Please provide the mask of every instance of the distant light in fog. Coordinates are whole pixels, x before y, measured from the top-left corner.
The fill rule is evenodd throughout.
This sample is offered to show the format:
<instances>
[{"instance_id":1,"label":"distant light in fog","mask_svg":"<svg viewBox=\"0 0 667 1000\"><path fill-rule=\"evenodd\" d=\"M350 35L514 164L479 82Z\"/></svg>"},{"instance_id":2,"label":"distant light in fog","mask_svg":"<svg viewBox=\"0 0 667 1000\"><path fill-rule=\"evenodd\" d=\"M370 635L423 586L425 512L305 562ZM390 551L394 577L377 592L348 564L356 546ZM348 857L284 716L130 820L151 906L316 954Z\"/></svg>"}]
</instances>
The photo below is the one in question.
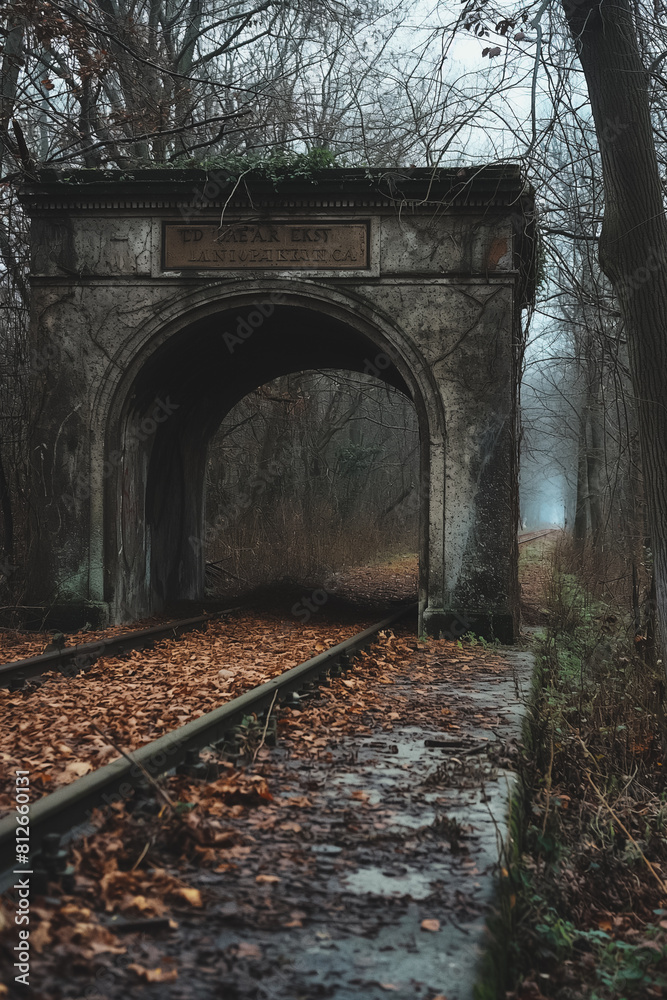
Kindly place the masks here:
<instances>
[{"instance_id":1,"label":"distant light in fog","mask_svg":"<svg viewBox=\"0 0 667 1000\"><path fill-rule=\"evenodd\" d=\"M540 526L551 526L564 527L565 515L563 500L559 502L547 501L540 506L539 513Z\"/></svg>"}]
</instances>

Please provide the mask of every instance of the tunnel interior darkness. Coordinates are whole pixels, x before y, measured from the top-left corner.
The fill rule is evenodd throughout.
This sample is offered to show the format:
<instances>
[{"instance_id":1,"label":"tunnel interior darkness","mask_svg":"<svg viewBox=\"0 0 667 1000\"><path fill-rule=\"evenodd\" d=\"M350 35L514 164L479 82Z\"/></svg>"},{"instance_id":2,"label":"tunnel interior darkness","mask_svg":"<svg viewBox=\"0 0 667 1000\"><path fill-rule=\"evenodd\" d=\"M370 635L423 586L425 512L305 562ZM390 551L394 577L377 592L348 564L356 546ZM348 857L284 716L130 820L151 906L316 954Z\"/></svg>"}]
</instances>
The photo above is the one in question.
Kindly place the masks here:
<instances>
[{"instance_id":1,"label":"tunnel interior darkness","mask_svg":"<svg viewBox=\"0 0 667 1000\"><path fill-rule=\"evenodd\" d=\"M121 423L120 442L124 450L126 474L135 477L136 505L124 504L128 486L122 487L120 501L120 577L111 586L112 598L128 607L144 605L155 613L172 601L202 598L204 591L203 522L207 447L226 414L248 393L277 377L310 369L339 369L374 374L412 399L408 386L386 352L378 344L349 325L318 310L292 305L276 305L266 317L253 305L202 318L175 334L151 355L135 378ZM129 455L133 427L144 426L158 404L163 404L160 422ZM138 516L144 496L143 518ZM132 592L144 586L145 594Z\"/></svg>"}]
</instances>

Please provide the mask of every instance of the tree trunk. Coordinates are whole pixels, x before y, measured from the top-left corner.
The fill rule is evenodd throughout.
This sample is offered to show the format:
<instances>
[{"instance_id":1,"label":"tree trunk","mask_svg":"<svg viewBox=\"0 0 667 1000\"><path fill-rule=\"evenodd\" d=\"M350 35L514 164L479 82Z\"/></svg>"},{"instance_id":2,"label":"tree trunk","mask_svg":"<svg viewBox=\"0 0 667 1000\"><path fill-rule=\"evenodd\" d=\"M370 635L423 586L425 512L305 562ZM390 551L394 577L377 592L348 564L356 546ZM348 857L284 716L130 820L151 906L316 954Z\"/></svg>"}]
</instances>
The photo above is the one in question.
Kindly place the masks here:
<instances>
[{"instance_id":1,"label":"tree trunk","mask_svg":"<svg viewBox=\"0 0 667 1000\"><path fill-rule=\"evenodd\" d=\"M10 17L5 27L4 32L5 38L2 62L0 66L0 172L4 163L10 121L14 112L20 68L22 64L25 26L21 18Z\"/></svg>"},{"instance_id":2,"label":"tree trunk","mask_svg":"<svg viewBox=\"0 0 667 1000\"><path fill-rule=\"evenodd\" d=\"M587 452L585 410L579 417L579 431L575 515L573 529L573 537L579 548L583 549L588 535L588 464L586 458Z\"/></svg>"},{"instance_id":3,"label":"tree trunk","mask_svg":"<svg viewBox=\"0 0 667 1000\"><path fill-rule=\"evenodd\" d=\"M4 469L4 464L0 449L0 508L2 512L3 541L0 547L0 554L4 556L5 562L13 557L14 543L14 527L11 495L9 486ZM3 570L0 564L0 577L2 576Z\"/></svg>"},{"instance_id":4,"label":"tree trunk","mask_svg":"<svg viewBox=\"0 0 667 1000\"><path fill-rule=\"evenodd\" d=\"M585 76L601 155L605 200L604 220L600 242L600 265L615 286L627 336L631 374L636 401L650 532L656 583L656 602L662 637L663 660L667 666L667 405L667 229L648 99L648 74L641 60L629 0L563 0L563 7Z\"/></svg>"},{"instance_id":5,"label":"tree trunk","mask_svg":"<svg viewBox=\"0 0 667 1000\"><path fill-rule=\"evenodd\" d=\"M586 457L587 465L588 501L590 516L590 534L593 547L597 548L601 543L603 522L601 488L603 461L603 451L602 436L600 431L601 417L599 401L590 391L589 398L588 410L587 447Z\"/></svg>"}]
</instances>

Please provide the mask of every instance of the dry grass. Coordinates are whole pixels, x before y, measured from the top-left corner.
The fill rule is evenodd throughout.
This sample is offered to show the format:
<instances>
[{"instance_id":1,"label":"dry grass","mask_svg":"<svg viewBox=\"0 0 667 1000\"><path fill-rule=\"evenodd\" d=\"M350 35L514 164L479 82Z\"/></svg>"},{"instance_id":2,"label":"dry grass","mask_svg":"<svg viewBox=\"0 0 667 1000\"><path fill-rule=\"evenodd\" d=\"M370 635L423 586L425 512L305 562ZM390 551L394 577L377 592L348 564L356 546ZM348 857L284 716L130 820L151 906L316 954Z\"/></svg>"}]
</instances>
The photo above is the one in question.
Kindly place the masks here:
<instances>
[{"instance_id":1,"label":"dry grass","mask_svg":"<svg viewBox=\"0 0 667 1000\"><path fill-rule=\"evenodd\" d=\"M577 552L565 538L553 546L540 599L549 619L536 648L538 663L530 752L524 776L530 792L525 853L514 875L519 901L514 919L522 986L511 995L521 999L614 1000L663 996L667 981L667 927L659 917L667 903L667 801L662 740L664 726L662 669L635 638L634 618L626 584L614 593L626 596L619 602L587 553Z\"/></svg>"},{"instance_id":2,"label":"dry grass","mask_svg":"<svg viewBox=\"0 0 667 1000\"><path fill-rule=\"evenodd\" d=\"M414 526L392 517L382 522L369 515L343 521L328 504L321 503L307 514L287 502L278 504L271 512L249 510L232 525L215 537L207 552L207 561L217 564L218 572L209 573L210 584L219 594L240 581L252 587L285 579L306 583L319 583L351 567L373 562L396 552L416 551L416 540Z\"/></svg>"}]
</instances>

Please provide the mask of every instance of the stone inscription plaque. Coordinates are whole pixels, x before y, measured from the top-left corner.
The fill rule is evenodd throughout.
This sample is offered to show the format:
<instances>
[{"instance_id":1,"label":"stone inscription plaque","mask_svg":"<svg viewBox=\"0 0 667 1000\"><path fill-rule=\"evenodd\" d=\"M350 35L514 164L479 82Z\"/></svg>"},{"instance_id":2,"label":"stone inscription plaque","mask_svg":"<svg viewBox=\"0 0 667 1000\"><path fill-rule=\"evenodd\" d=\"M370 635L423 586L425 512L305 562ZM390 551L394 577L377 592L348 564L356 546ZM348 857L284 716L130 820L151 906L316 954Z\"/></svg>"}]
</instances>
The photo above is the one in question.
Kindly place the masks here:
<instances>
[{"instance_id":1,"label":"stone inscription plaque","mask_svg":"<svg viewBox=\"0 0 667 1000\"><path fill-rule=\"evenodd\" d=\"M163 237L163 266L164 270L199 269L243 269L254 268L295 269L355 269L368 267L368 223L310 222L244 223L226 223L221 227L216 223L204 223L196 225L165 223Z\"/></svg>"}]
</instances>

